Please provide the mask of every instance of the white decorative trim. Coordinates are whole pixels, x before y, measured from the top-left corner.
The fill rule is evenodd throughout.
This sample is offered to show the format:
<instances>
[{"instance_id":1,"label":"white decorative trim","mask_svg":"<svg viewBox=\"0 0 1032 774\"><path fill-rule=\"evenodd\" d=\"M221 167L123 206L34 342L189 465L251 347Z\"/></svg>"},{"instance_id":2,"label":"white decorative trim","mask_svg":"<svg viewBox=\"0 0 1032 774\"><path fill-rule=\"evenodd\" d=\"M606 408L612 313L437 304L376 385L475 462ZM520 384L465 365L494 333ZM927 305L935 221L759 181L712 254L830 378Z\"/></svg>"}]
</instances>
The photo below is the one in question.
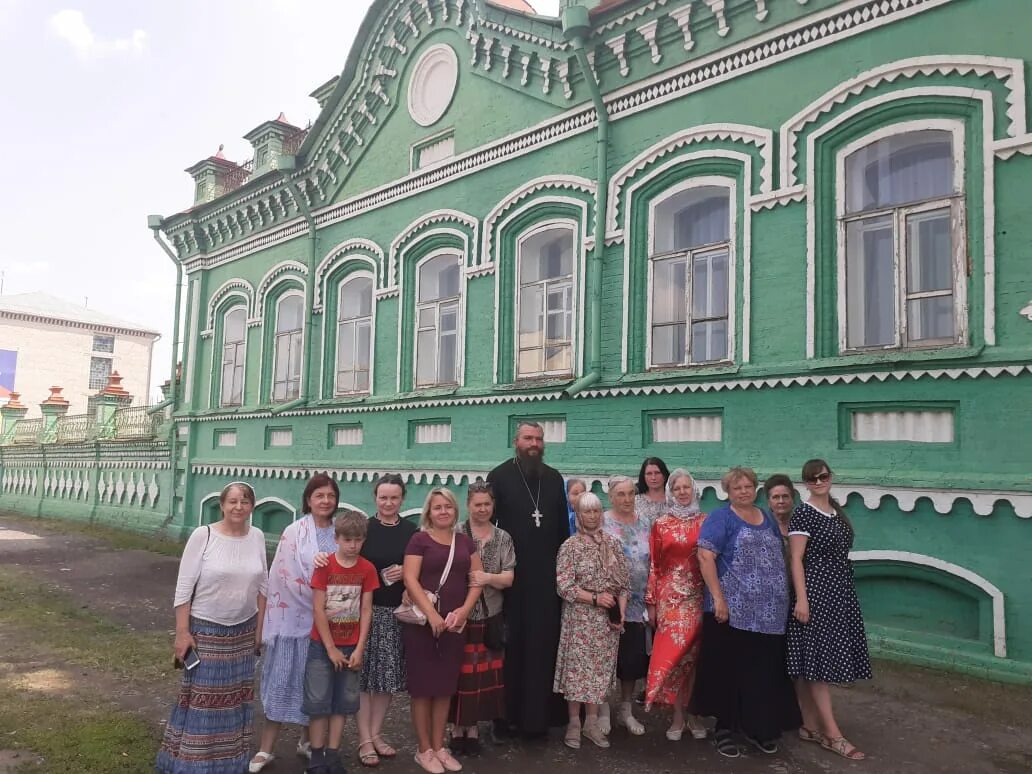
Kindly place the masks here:
<instances>
[{"instance_id":1,"label":"white decorative trim","mask_svg":"<svg viewBox=\"0 0 1032 774\"><path fill-rule=\"evenodd\" d=\"M628 22L661 8L667 4L668 0L653 0L653 1L632 10L602 25L596 29L596 34L599 35L622 26Z\"/></svg>"},{"instance_id":2,"label":"white decorative trim","mask_svg":"<svg viewBox=\"0 0 1032 774\"><path fill-rule=\"evenodd\" d=\"M912 79L919 75L964 75L973 73L981 77L992 74L1008 91L1006 114L1009 122L1006 130L1008 138L1016 138L1027 130L1024 64L1021 59L965 55L945 55L907 58L869 70L833 88L789 119L781 128L781 151L782 187L790 187L799 184L797 150L799 137L809 125L818 121L822 115L867 90L900 79ZM985 137L986 144L993 142L993 135ZM812 159L807 157L807 167L812 166Z\"/></svg>"},{"instance_id":3,"label":"white decorative trim","mask_svg":"<svg viewBox=\"0 0 1032 774\"><path fill-rule=\"evenodd\" d=\"M1027 133L1015 137L996 141L993 146L996 157L1002 160L1008 160L1016 154L1020 154L1028 156L1032 155L1032 133Z\"/></svg>"},{"instance_id":4,"label":"white decorative trim","mask_svg":"<svg viewBox=\"0 0 1032 774\"><path fill-rule=\"evenodd\" d=\"M1007 658L1006 620L1005 615L1005 600L1003 592L996 586L983 577L965 568L931 556L909 552L893 550L850 551L850 559L854 562L896 562L928 567L959 578L984 591L992 601L993 621L993 645L994 655L999 658Z\"/></svg>"},{"instance_id":5,"label":"white decorative trim","mask_svg":"<svg viewBox=\"0 0 1032 774\"><path fill-rule=\"evenodd\" d=\"M936 86L903 89L876 96L853 106L807 136L807 159L813 159L816 143L821 137L874 107L892 102L924 96L946 97L955 99L976 100L982 101L982 132L987 141L983 147L983 240L984 302L983 337L986 345L995 346L995 167L991 139L994 128L993 95L990 91L959 87ZM816 202L813 196L807 198L806 340L806 353L808 360L816 357ZM815 190L816 169L814 163L807 163L807 190ZM931 127L940 125L935 118L907 123L915 128L925 124Z\"/></svg>"},{"instance_id":6,"label":"white decorative trim","mask_svg":"<svg viewBox=\"0 0 1032 774\"><path fill-rule=\"evenodd\" d=\"M848 0L824 12L813 14L750 39L610 93L606 98L612 120L623 118L723 82L941 6L957 0ZM320 227L340 222L524 155L592 130L597 122L592 107L578 107L458 156L450 162L417 172L317 211L316 220ZM184 261L187 272L221 265L267 247L288 241L307 230L302 217L252 238ZM193 226L200 226L249 200L271 194L280 183L276 182L225 204L195 221L185 219L169 230L177 238ZM337 136L352 104L365 94L360 85L330 123L310 159L322 158ZM676 19L685 19L690 3L669 13ZM686 35L686 48L691 49L690 27L681 26ZM383 35L383 28L370 46L375 49ZM308 172L304 169L293 177L302 180ZM547 44L565 51L565 45ZM389 19L385 29L394 23Z\"/></svg>"},{"instance_id":7,"label":"white decorative trim","mask_svg":"<svg viewBox=\"0 0 1032 774\"><path fill-rule=\"evenodd\" d=\"M608 204L606 216L606 240L619 239L624 232L619 226L623 188L642 171L662 158L691 144L710 141L723 141L755 145L758 149L762 162L760 169L760 185L757 197L771 194L773 170L773 131L764 128L741 124L706 124L689 128L676 133L647 148L615 173L610 179ZM752 178L746 180L751 194Z\"/></svg>"},{"instance_id":8,"label":"white decorative trim","mask_svg":"<svg viewBox=\"0 0 1032 774\"><path fill-rule=\"evenodd\" d=\"M384 273L385 253L376 243L370 240L361 238L347 239L331 249L317 267L315 274L316 280L313 312L317 313L322 312L325 302L328 278L339 264L351 260L357 260L369 264L372 268L372 275L374 279L379 277ZM374 289L378 285L374 282Z\"/></svg>"},{"instance_id":9,"label":"white decorative trim","mask_svg":"<svg viewBox=\"0 0 1032 774\"><path fill-rule=\"evenodd\" d=\"M255 290L251 283L241 278L234 278L222 284L209 298L206 329L199 334L203 337L211 336L214 332L216 311L226 298L233 296L239 296L243 298L248 322L254 317Z\"/></svg>"},{"instance_id":10,"label":"white decorative trim","mask_svg":"<svg viewBox=\"0 0 1032 774\"><path fill-rule=\"evenodd\" d=\"M755 212L789 204L795 202L804 202L809 194L804 184L790 188L784 188L774 191L769 194L752 197L750 201L750 208Z\"/></svg>"},{"instance_id":11,"label":"white decorative trim","mask_svg":"<svg viewBox=\"0 0 1032 774\"><path fill-rule=\"evenodd\" d=\"M1022 308L1019 313L1022 317L1023 316L1030 321L1032 321L1032 300L1030 300L1029 304Z\"/></svg>"},{"instance_id":12,"label":"white decorative trim","mask_svg":"<svg viewBox=\"0 0 1032 774\"><path fill-rule=\"evenodd\" d=\"M381 288L395 290L400 287L399 268L404 255L412 244L431 234L446 231L453 233L463 233L463 240L468 242L464 256L467 266L475 265L484 258L468 248L479 244L479 220L471 215L454 209L439 209L425 214L411 223L392 241L389 251L389 265L385 276L381 278ZM454 224L467 229L471 232L471 238L460 231L445 229L426 229L437 224Z\"/></svg>"},{"instance_id":13,"label":"white decorative trim","mask_svg":"<svg viewBox=\"0 0 1032 774\"><path fill-rule=\"evenodd\" d=\"M492 272L497 260L494 242L494 236L497 231L496 224L499 218L506 213L508 209L539 192L547 189L570 190L582 192L593 198L596 196L596 184L587 178L573 175L555 175L536 178L525 183L502 198L491 210L484 219L484 226L481 252L475 264L486 269L490 266ZM558 200L547 196L539 200L535 199L534 204ZM560 201L571 201L567 197Z\"/></svg>"},{"instance_id":14,"label":"white decorative trim","mask_svg":"<svg viewBox=\"0 0 1032 774\"><path fill-rule=\"evenodd\" d=\"M309 269L300 261L288 260L274 265L264 276L259 284L256 296L256 307L253 321L259 325L264 318L266 300L271 291L278 285L285 281L294 280L304 287Z\"/></svg>"}]
</instances>

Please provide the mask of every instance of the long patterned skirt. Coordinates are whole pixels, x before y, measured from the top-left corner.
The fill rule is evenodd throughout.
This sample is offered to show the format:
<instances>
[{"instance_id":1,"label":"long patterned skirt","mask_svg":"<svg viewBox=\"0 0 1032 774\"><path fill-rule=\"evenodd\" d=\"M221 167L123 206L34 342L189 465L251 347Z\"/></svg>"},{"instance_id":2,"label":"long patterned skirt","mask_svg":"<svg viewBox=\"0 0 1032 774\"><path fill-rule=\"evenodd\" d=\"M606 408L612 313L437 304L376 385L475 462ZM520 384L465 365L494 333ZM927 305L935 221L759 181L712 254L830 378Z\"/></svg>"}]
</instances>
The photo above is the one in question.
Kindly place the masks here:
<instances>
[{"instance_id":1,"label":"long patterned skirt","mask_svg":"<svg viewBox=\"0 0 1032 774\"><path fill-rule=\"evenodd\" d=\"M190 630L196 642L200 663L195 669L184 672L178 697L171 714L157 758L156 767L161 774L239 774L247 769L253 726L253 706L257 615L242 624L225 626L191 617Z\"/></svg>"},{"instance_id":2,"label":"long patterned skirt","mask_svg":"<svg viewBox=\"0 0 1032 774\"><path fill-rule=\"evenodd\" d=\"M505 716L503 665L504 657L502 652L490 651L483 642L487 624L483 621L467 623L467 637L459 676L457 693L453 696L450 709L449 722L460 727L472 726L481 721L490 721Z\"/></svg>"},{"instance_id":3,"label":"long patterned skirt","mask_svg":"<svg viewBox=\"0 0 1032 774\"><path fill-rule=\"evenodd\" d=\"M265 718L272 721L307 726L310 719L301 712L305 667L311 636L291 637L278 635L263 646L261 677L259 691Z\"/></svg>"}]
</instances>

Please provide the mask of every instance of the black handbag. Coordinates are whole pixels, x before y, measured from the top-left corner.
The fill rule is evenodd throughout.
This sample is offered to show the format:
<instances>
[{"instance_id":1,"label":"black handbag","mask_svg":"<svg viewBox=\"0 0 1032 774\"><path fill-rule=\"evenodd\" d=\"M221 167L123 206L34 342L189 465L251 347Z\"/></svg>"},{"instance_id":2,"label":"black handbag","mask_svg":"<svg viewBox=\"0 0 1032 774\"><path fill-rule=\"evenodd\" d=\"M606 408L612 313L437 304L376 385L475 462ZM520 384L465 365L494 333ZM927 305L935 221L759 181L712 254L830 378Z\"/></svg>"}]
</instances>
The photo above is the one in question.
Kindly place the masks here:
<instances>
[{"instance_id":1,"label":"black handbag","mask_svg":"<svg viewBox=\"0 0 1032 774\"><path fill-rule=\"evenodd\" d=\"M504 616L501 612L486 619L485 623L484 638L484 643L487 648L492 651L504 651L506 643L506 633Z\"/></svg>"}]
</instances>

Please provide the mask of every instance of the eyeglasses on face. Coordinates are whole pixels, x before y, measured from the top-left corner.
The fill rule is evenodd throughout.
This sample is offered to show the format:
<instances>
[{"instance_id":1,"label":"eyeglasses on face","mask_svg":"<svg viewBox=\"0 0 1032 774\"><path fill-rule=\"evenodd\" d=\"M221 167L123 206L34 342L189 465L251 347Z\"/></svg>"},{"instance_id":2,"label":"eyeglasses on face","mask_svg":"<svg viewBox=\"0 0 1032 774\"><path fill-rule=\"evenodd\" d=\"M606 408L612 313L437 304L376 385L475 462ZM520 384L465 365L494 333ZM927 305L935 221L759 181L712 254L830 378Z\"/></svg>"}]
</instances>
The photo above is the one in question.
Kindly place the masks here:
<instances>
[{"instance_id":1,"label":"eyeglasses on face","mask_svg":"<svg viewBox=\"0 0 1032 774\"><path fill-rule=\"evenodd\" d=\"M830 472L824 471L808 479L808 483L815 484L819 484L824 483L830 481L831 477Z\"/></svg>"}]
</instances>

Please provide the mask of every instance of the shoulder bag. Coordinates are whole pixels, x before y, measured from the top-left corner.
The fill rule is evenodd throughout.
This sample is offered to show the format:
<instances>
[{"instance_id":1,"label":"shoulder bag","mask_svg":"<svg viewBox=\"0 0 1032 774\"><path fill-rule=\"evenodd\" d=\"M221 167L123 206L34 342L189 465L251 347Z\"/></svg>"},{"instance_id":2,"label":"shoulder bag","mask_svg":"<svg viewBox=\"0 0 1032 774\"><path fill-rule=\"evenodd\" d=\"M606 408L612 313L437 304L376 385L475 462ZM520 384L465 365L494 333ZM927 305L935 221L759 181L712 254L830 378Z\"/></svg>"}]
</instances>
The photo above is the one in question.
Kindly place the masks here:
<instances>
[{"instance_id":1,"label":"shoulder bag","mask_svg":"<svg viewBox=\"0 0 1032 774\"><path fill-rule=\"evenodd\" d=\"M405 600L394 610L395 617L403 623L419 625L426 625L428 616L411 600L406 596ZM453 533L450 547L449 556L436 591L423 590L435 609L439 609L439 597L441 590L446 582L452 566L455 550L455 537Z\"/></svg>"}]
</instances>

